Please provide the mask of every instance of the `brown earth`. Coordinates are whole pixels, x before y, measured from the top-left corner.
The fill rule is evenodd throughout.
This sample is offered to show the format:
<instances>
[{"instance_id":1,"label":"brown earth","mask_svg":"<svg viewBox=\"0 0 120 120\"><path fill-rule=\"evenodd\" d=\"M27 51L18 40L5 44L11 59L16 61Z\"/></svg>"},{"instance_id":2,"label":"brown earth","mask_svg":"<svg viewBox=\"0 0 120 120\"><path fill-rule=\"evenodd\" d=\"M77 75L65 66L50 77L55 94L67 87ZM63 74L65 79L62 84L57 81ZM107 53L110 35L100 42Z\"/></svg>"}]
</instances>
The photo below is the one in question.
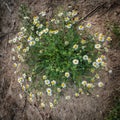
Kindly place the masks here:
<instances>
[{"instance_id":1,"label":"brown earth","mask_svg":"<svg viewBox=\"0 0 120 120\"><path fill-rule=\"evenodd\" d=\"M96 28L93 31L105 33L110 32L109 24L114 23L120 23L120 0L33 0L35 1L29 0L0 0L1 3L0 8L0 120L104 120L105 115L106 116L112 105L115 97L120 96L120 46L118 46L119 40L111 33L113 39L112 46L110 50L107 54L108 60L108 67L113 70L112 75L107 72L101 74L104 84L105 82L105 87L101 89L96 89L93 93L93 95L87 96L82 94L79 98L75 99L74 98L67 102L61 99L60 103L55 109L51 110L42 110L38 109L36 105L31 104L24 98L20 100L19 94L21 91L17 82L16 81L16 76L13 74L14 70L12 66L11 54L11 50L12 46L8 44L8 40L14 36L19 27L18 10L21 3L26 3L32 10L34 15L38 13L42 10L47 10L49 18L58 7L62 7L66 8L66 6L71 5L79 11L79 17L85 17L84 21L90 21L94 25L93 29ZM94 9L94 13L88 14L88 13ZM98 93L100 97L95 97Z\"/></svg>"}]
</instances>

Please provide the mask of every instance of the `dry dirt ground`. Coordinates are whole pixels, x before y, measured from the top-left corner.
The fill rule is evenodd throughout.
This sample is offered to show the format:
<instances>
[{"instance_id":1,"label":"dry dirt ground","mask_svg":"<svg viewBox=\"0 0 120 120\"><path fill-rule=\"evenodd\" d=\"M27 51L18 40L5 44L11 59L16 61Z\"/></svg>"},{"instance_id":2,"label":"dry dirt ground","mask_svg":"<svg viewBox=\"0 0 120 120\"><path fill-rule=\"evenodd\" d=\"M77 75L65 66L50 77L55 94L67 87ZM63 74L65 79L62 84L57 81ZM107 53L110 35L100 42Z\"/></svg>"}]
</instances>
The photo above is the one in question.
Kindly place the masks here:
<instances>
[{"instance_id":1,"label":"dry dirt ground","mask_svg":"<svg viewBox=\"0 0 120 120\"><path fill-rule=\"evenodd\" d=\"M13 37L18 29L19 25L18 10L21 3L26 3L32 10L34 15L38 13L42 10L46 10L50 17L57 7L62 7L66 8L66 6L71 5L79 11L79 17L85 17L85 21L90 21L94 25L93 29L97 32L101 32L105 34L109 31L110 32L109 24L114 23L120 23L120 0L0 0L0 120L104 120L104 118L107 114L111 107L112 106L114 97L119 96L120 94L120 46L117 44L120 40L116 39L116 38L111 32L112 38L113 36L112 46L110 50L107 54L108 62L109 69L112 69L112 74L105 73L101 75L105 84L104 88L96 90L92 93L95 94L90 96L82 95L76 99L72 99L68 102L61 100L60 104L56 108L52 110L42 110L38 109L36 105L31 104L23 98L21 101L19 94L21 91L18 84L15 79L15 75L13 74L14 70L12 66L11 53L11 48L12 46L8 44L8 40ZM90 14L88 14L91 10L95 10ZM98 93L100 97L95 97Z\"/></svg>"}]
</instances>

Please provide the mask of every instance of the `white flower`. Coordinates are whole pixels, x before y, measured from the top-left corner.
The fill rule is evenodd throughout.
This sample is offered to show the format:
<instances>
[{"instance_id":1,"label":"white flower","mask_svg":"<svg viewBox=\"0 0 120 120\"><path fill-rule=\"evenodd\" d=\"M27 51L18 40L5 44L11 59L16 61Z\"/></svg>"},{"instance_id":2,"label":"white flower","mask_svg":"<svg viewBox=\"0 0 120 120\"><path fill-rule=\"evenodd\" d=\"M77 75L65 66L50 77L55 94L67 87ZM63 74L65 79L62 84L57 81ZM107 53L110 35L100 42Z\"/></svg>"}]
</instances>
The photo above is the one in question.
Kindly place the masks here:
<instances>
[{"instance_id":1,"label":"white flower","mask_svg":"<svg viewBox=\"0 0 120 120\"><path fill-rule=\"evenodd\" d=\"M22 87L23 92L24 90L25 92L25 88L26 89L24 85Z\"/></svg>"},{"instance_id":2,"label":"white flower","mask_svg":"<svg viewBox=\"0 0 120 120\"><path fill-rule=\"evenodd\" d=\"M112 72L112 70L107 71L111 74Z\"/></svg>"},{"instance_id":3,"label":"white flower","mask_svg":"<svg viewBox=\"0 0 120 120\"><path fill-rule=\"evenodd\" d=\"M97 32L93 35L96 37L98 37L99 33Z\"/></svg>"},{"instance_id":4,"label":"white flower","mask_svg":"<svg viewBox=\"0 0 120 120\"><path fill-rule=\"evenodd\" d=\"M28 42L33 40L33 37L31 36L29 36L27 40Z\"/></svg>"},{"instance_id":5,"label":"white flower","mask_svg":"<svg viewBox=\"0 0 120 120\"><path fill-rule=\"evenodd\" d=\"M43 92L37 92L37 96L43 96Z\"/></svg>"},{"instance_id":6,"label":"white flower","mask_svg":"<svg viewBox=\"0 0 120 120\"><path fill-rule=\"evenodd\" d=\"M22 48L23 46L23 44L19 44L21 45L16 46L16 48L19 52Z\"/></svg>"},{"instance_id":7,"label":"white flower","mask_svg":"<svg viewBox=\"0 0 120 120\"><path fill-rule=\"evenodd\" d=\"M41 50L38 52L42 54L43 52L43 50Z\"/></svg>"},{"instance_id":8,"label":"white flower","mask_svg":"<svg viewBox=\"0 0 120 120\"><path fill-rule=\"evenodd\" d=\"M99 58L95 61L99 64L102 63L102 58Z\"/></svg>"},{"instance_id":9,"label":"white flower","mask_svg":"<svg viewBox=\"0 0 120 120\"><path fill-rule=\"evenodd\" d=\"M82 49L85 49L86 47L87 46L82 46Z\"/></svg>"},{"instance_id":10,"label":"white flower","mask_svg":"<svg viewBox=\"0 0 120 120\"><path fill-rule=\"evenodd\" d=\"M24 32L26 31L26 28L25 27L21 27L20 30Z\"/></svg>"},{"instance_id":11,"label":"white flower","mask_svg":"<svg viewBox=\"0 0 120 120\"><path fill-rule=\"evenodd\" d=\"M24 98L23 97L22 94L19 94L20 99Z\"/></svg>"},{"instance_id":12,"label":"white flower","mask_svg":"<svg viewBox=\"0 0 120 120\"><path fill-rule=\"evenodd\" d=\"M38 14L42 16L42 17L46 16L46 12L44 11L43 11Z\"/></svg>"},{"instance_id":13,"label":"white flower","mask_svg":"<svg viewBox=\"0 0 120 120\"><path fill-rule=\"evenodd\" d=\"M13 41L14 40L9 40L9 43L12 43Z\"/></svg>"},{"instance_id":14,"label":"white flower","mask_svg":"<svg viewBox=\"0 0 120 120\"><path fill-rule=\"evenodd\" d=\"M96 97L100 97L97 93Z\"/></svg>"},{"instance_id":15,"label":"white flower","mask_svg":"<svg viewBox=\"0 0 120 120\"><path fill-rule=\"evenodd\" d=\"M86 26L87 28L91 28L92 24L91 26L91 23L87 23Z\"/></svg>"},{"instance_id":16,"label":"white flower","mask_svg":"<svg viewBox=\"0 0 120 120\"><path fill-rule=\"evenodd\" d=\"M99 79L100 77L98 73L97 75L96 73L95 78Z\"/></svg>"},{"instance_id":17,"label":"white flower","mask_svg":"<svg viewBox=\"0 0 120 120\"><path fill-rule=\"evenodd\" d=\"M79 88L79 93L83 93L83 89L81 88Z\"/></svg>"},{"instance_id":18,"label":"white flower","mask_svg":"<svg viewBox=\"0 0 120 120\"><path fill-rule=\"evenodd\" d=\"M98 40L102 42L104 42L104 37L99 37Z\"/></svg>"},{"instance_id":19,"label":"white flower","mask_svg":"<svg viewBox=\"0 0 120 120\"><path fill-rule=\"evenodd\" d=\"M76 16L78 12L76 10L72 10L72 15L71 13L72 17Z\"/></svg>"},{"instance_id":20,"label":"white flower","mask_svg":"<svg viewBox=\"0 0 120 120\"><path fill-rule=\"evenodd\" d=\"M17 42L17 37L16 37L12 40L14 44L15 43Z\"/></svg>"},{"instance_id":21,"label":"white flower","mask_svg":"<svg viewBox=\"0 0 120 120\"><path fill-rule=\"evenodd\" d=\"M69 44L69 41L65 41L64 44L67 45Z\"/></svg>"},{"instance_id":22,"label":"white flower","mask_svg":"<svg viewBox=\"0 0 120 120\"><path fill-rule=\"evenodd\" d=\"M46 91L49 96L52 96L52 92L51 88L47 88Z\"/></svg>"},{"instance_id":23,"label":"white flower","mask_svg":"<svg viewBox=\"0 0 120 120\"><path fill-rule=\"evenodd\" d=\"M106 67L107 63L103 62L102 61L101 66Z\"/></svg>"},{"instance_id":24,"label":"white flower","mask_svg":"<svg viewBox=\"0 0 120 120\"><path fill-rule=\"evenodd\" d=\"M52 92L47 94L49 95L47 96L52 96Z\"/></svg>"},{"instance_id":25,"label":"white flower","mask_svg":"<svg viewBox=\"0 0 120 120\"><path fill-rule=\"evenodd\" d=\"M30 97L29 100L31 102L33 102L33 98Z\"/></svg>"},{"instance_id":26,"label":"white flower","mask_svg":"<svg viewBox=\"0 0 120 120\"><path fill-rule=\"evenodd\" d=\"M82 81L82 85L85 86L87 85L87 81Z\"/></svg>"},{"instance_id":27,"label":"white flower","mask_svg":"<svg viewBox=\"0 0 120 120\"><path fill-rule=\"evenodd\" d=\"M92 83L88 83L86 86L88 87L86 88L90 88L89 89L94 87Z\"/></svg>"},{"instance_id":28,"label":"white flower","mask_svg":"<svg viewBox=\"0 0 120 120\"><path fill-rule=\"evenodd\" d=\"M99 68L99 64L97 62L93 62L93 66L96 68Z\"/></svg>"},{"instance_id":29,"label":"white flower","mask_svg":"<svg viewBox=\"0 0 120 120\"><path fill-rule=\"evenodd\" d=\"M33 19L33 23L36 24L38 22L39 18L38 16L34 16Z\"/></svg>"},{"instance_id":30,"label":"white flower","mask_svg":"<svg viewBox=\"0 0 120 120\"><path fill-rule=\"evenodd\" d=\"M65 99L68 100L71 98L70 96L66 96Z\"/></svg>"},{"instance_id":31,"label":"white flower","mask_svg":"<svg viewBox=\"0 0 120 120\"><path fill-rule=\"evenodd\" d=\"M45 84L48 85L50 84L50 81L49 80L45 80Z\"/></svg>"},{"instance_id":32,"label":"white flower","mask_svg":"<svg viewBox=\"0 0 120 120\"><path fill-rule=\"evenodd\" d=\"M50 30L49 33L52 34L56 34L60 31L56 30Z\"/></svg>"},{"instance_id":33,"label":"white flower","mask_svg":"<svg viewBox=\"0 0 120 120\"><path fill-rule=\"evenodd\" d=\"M54 106L52 102L49 102L50 108L54 108Z\"/></svg>"},{"instance_id":34,"label":"white flower","mask_svg":"<svg viewBox=\"0 0 120 120\"><path fill-rule=\"evenodd\" d=\"M29 87L29 84L26 84L26 89L30 88Z\"/></svg>"},{"instance_id":35,"label":"white flower","mask_svg":"<svg viewBox=\"0 0 120 120\"><path fill-rule=\"evenodd\" d=\"M53 79L51 82L52 85L55 85L56 83L55 79L54 81Z\"/></svg>"},{"instance_id":36,"label":"white flower","mask_svg":"<svg viewBox=\"0 0 120 120\"><path fill-rule=\"evenodd\" d=\"M31 28L32 32L34 30L34 26L31 26L30 30ZM36 24L37 24L37 23L36 22Z\"/></svg>"},{"instance_id":37,"label":"white flower","mask_svg":"<svg viewBox=\"0 0 120 120\"><path fill-rule=\"evenodd\" d=\"M31 19L27 16L25 16L24 19Z\"/></svg>"},{"instance_id":38,"label":"white flower","mask_svg":"<svg viewBox=\"0 0 120 120\"><path fill-rule=\"evenodd\" d=\"M64 84L63 82L61 85L62 88L65 88L66 86L65 82Z\"/></svg>"},{"instance_id":39,"label":"white flower","mask_svg":"<svg viewBox=\"0 0 120 120\"><path fill-rule=\"evenodd\" d=\"M77 50L78 49L78 45L76 43L73 47L73 49Z\"/></svg>"},{"instance_id":40,"label":"white flower","mask_svg":"<svg viewBox=\"0 0 120 120\"><path fill-rule=\"evenodd\" d=\"M95 44L95 48L98 49L102 48L101 47L101 45L99 44Z\"/></svg>"},{"instance_id":41,"label":"white flower","mask_svg":"<svg viewBox=\"0 0 120 120\"><path fill-rule=\"evenodd\" d=\"M15 49L14 48L10 49L13 51L11 52L15 52Z\"/></svg>"},{"instance_id":42,"label":"white flower","mask_svg":"<svg viewBox=\"0 0 120 120\"><path fill-rule=\"evenodd\" d=\"M22 56L18 54L17 58L18 56L19 60Z\"/></svg>"},{"instance_id":43,"label":"white flower","mask_svg":"<svg viewBox=\"0 0 120 120\"><path fill-rule=\"evenodd\" d=\"M86 55L84 55L83 58L83 60L88 60L88 56Z\"/></svg>"},{"instance_id":44,"label":"white flower","mask_svg":"<svg viewBox=\"0 0 120 120\"><path fill-rule=\"evenodd\" d=\"M104 42L105 37L104 36L101 32L98 37L98 40L102 42Z\"/></svg>"},{"instance_id":45,"label":"white flower","mask_svg":"<svg viewBox=\"0 0 120 120\"><path fill-rule=\"evenodd\" d=\"M35 38L35 41L39 41L39 38Z\"/></svg>"},{"instance_id":46,"label":"white flower","mask_svg":"<svg viewBox=\"0 0 120 120\"><path fill-rule=\"evenodd\" d=\"M74 59L73 62L73 64L77 65L79 62L79 60L78 59Z\"/></svg>"},{"instance_id":47,"label":"white flower","mask_svg":"<svg viewBox=\"0 0 120 120\"><path fill-rule=\"evenodd\" d=\"M13 55L12 60L16 60L15 55L14 57Z\"/></svg>"},{"instance_id":48,"label":"white flower","mask_svg":"<svg viewBox=\"0 0 120 120\"><path fill-rule=\"evenodd\" d=\"M79 17L75 17L73 23L73 24L79 21Z\"/></svg>"},{"instance_id":49,"label":"white flower","mask_svg":"<svg viewBox=\"0 0 120 120\"><path fill-rule=\"evenodd\" d=\"M15 74L19 71L14 71L14 75Z\"/></svg>"},{"instance_id":50,"label":"white flower","mask_svg":"<svg viewBox=\"0 0 120 120\"><path fill-rule=\"evenodd\" d=\"M54 101L54 104L57 104L58 103L57 99L54 99L53 103Z\"/></svg>"},{"instance_id":51,"label":"white flower","mask_svg":"<svg viewBox=\"0 0 120 120\"><path fill-rule=\"evenodd\" d=\"M78 30L84 30L84 28L81 24L79 27L78 25Z\"/></svg>"},{"instance_id":52,"label":"white flower","mask_svg":"<svg viewBox=\"0 0 120 120\"><path fill-rule=\"evenodd\" d=\"M47 28L46 27L43 31L43 33L48 33L49 29Z\"/></svg>"},{"instance_id":53,"label":"white flower","mask_svg":"<svg viewBox=\"0 0 120 120\"><path fill-rule=\"evenodd\" d=\"M79 93L75 93L75 97L79 97Z\"/></svg>"},{"instance_id":54,"label":"white flower","mask_svg":"<svg viewBox=\"0 0 120 120\"><path fill-rule=\"evenodd\" d=\"M25 73L22 75L24 79L25 78L26 78L27 75Z\"/></svg>"},{"instance_id":55,"label":"white flower","mask_svg":"<svg viewBox=\"0 0 120 120\"><path fill-rule=\"evenodd\" d=\"M36 24L36 26L38 29L43 27L43 24L38 24L40 23Z\"/></svg>"},{"instance_id":56,"label":"white flower","mask_svg":"<svg viewBox=\"0 0 120 120\"><path fill-rule=\"evenodd\" d=\"M112 38L111 37L107 37L106 40L108 41L112 41Z\"/></svg>"},{"instance_id":57,"label":"white flower","mask_svg":"<svg viewBox=\"0 0 120 120\"><path fill-rule=\"evenodd\" d=\"M28 77L28 81L30 81L31 83L32 79L31 77L30 77Z\"/></svg>"},{"instance_id":58,"label":"white flower","mask_svg":"<svg viewBox=\"0 0 120 120\"><path fill-rule=\"evenodd\" d=\"M44 76L42 77L44 80L48 78L47 77L46 75L42 75Z\"/></svg>"},{"instance_id":59,"label":"white flower","mask_svg":"<svg viewBox=\"0 0 120 120\"><path fill-rule=\"evenodd\" d=\"M22 77L18 77L18 81L20 84L25 81L24 80Z\"/></svg>"},{"instance_id":60,"label":"white flower","mask_svg":"<svg viewBox=\"0 0 120 120\"><path fill-rule=\"evenodd\" d=\"M70 6L69 4L68 8L72 8L71 4Z\"/></svg>"},{"instance_id":61,"label":"white flower","mask_svg":"<svg viewBox=\"0 0 120 120\"><path fill-rule=\"evenodd\" d=\"M38 34L38 36L42 36L44 32L42 31L41 30Z\"/></svg>"},{"instance_id":62,"label":"white flower","mask_svg":"<svg viewBox=\"0 0 120 120\"><path fill-rule=\"evenodd\" d=\"M59 20L55 20L55 24L59 24L61 22Z\"/></svg>"},{"instance_id":63,"label":"white flower","mask_svg":"<svg viewBox=\"0 0 120 120\"><path fill-rule=\"evenodd\" d=\"M61 90L60 88L59 88L57 88L57 92L59 92L60 94Z\"/></svg>"},{"instance_id":64,"label":"white flower","mask_svg":"<svg viewBox=\"0 0 120 120\"><path fill-rule=\"evenodd\" d=\"M70 17L72 14L72 12L68 12L67 15L68 16Z\"/></svg>"},{"instance_id":65,"label":"white flower","mask_svg":"<svg viewBox=\"0 0 120 120\"><path fill-rule=\"evenodd\" d=\"M45 103L42 102L40 105L41 108L45 108Z\"/></svg>"},{"instance_id":66,"label":"white flower","mask_svg":"<svg viewBox=\"0 0 120 120\"><path fill-rule=\"evenodd\" d=\"M22 50L24 54L25 53L28 51L25 49Z\"/></svg>"},{"instance_id":67,"label":"white flower","mask_svg":"<svg viewBox=\"0 0 120 120\"><path fill-rule=\"evenodd\" d=\"M67 28L71 28L72 26L72 24L68 24L64 26Z\"/></svg>"},{"instance_id":68,"label":"white flower","mask_svg":"<svg viewBox=\"0 0 120 120\"><path fill-rule=\"evenodd\" d=\"M69 21L70 19L71 18L67 17L65 18L65 22Z\"/></svg>"},{"instance_id":69,"label":"white flower","mask_svg":"<svg viewBox=\"0 0 120 120\"><path fill-rule=\"evenodd\" d=\"M30 98L34 98L36 96L32 93L30 93L29 96Z\"/></svg>"},{"instance_id":70,"label":"white flower","mask_svg":"<svg viewBox=\"0 0 120 120\"><path fill-rule=\"evenodd\" d=\"M62 11L61 13L58 14L58 17L64 16L63 15Z\"/></svg>"},{"instance_id":71,"label":"white flower","mask_svg":"<svg viewBox=\"0 0 120 120\"><path fill-rule=\"evenodd\" d=\"M34 41L30 41L29 44L30 46L34 46L36 42Z\"/></svg>"},{"instance_id":72,"label":"white flower","mask_svg":"<svg viewBox=\"0 0 120 120\"><path fill-rule=\"evenodd\" d=\"M99 82L98 85L99 87L103 87L104 86L103 82Z\"/></svg>"},{"instance_id":73,"label":"white flower","mask_svg":"<svg viewBox=\"0 0 120 120\"><path fill-rule=\"evenodd\" d=\"M36 31L36 34L39 35L39 31Z\"/></svg>"},{"instance_id":74,"label":"white flower","mask_svg":"<svg viewBox=\"0 0 120 120\"><path fill-rule=\"evenodd\" d=\"M106 60L106 56L105 55L101 55L101 58L105 60Z\"/></svg>"},{"instance_id":75,"label":"white flower","mask_svg":"<svg viewBox=\"0 0 120 120\"><path fill-rule=\"evenodd\" d=\"M69 72L65 72L65 77L69 78L70 77L70 73Z\"/></svg>"},{"instance_id":76,"label":"white flower","mask_svg":"<svg viewBox=\"0 0 120 120\"><path fill-rule=\"evenodd\" d=\"M56 34L60 31L56 30L55 29L54 34Z\"/></svg>"},{"instance_id":77,"label":"white flower","mask_svg":"<svg viewBox=\"0 0 120 120\"><path fill-rule=\"evenodd\" d=\"M29 47L26 47L26 51L29 51Z\"/></svg>"},{"instance_id":78,"label":"white flower","mask_svg":"<svg viewBox=\"0 0 120 120\"><path fill-rule=\"evenodd\" d=\"M110 50L106 47L104 47L105 52L108 52Z\"/></svg>"},{"instance_id":79,"label":"white flower","mask_svg":"<svg viewBox=\"0 0 120 120\"><path fill-rule=\"evenodd\" d=\"M51 22L54 22L55 20L56 19L51 19Z\"/></svg>"}]
</instances>

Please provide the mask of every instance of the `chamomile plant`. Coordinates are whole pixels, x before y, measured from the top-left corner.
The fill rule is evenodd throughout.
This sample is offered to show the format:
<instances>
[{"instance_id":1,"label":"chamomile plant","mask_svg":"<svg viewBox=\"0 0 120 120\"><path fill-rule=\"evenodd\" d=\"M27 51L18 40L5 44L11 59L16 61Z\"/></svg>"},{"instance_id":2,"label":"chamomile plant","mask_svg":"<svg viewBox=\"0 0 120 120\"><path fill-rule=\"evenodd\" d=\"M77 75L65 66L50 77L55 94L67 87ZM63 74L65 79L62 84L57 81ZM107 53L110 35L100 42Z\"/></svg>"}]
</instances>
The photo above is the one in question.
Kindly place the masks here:
<instances>
[{"instance_id":1,"label":"chamomile plant","mask_svg":"<svg viewBox=\"0 0 120 120\"><path fill-rule=\"evenodd\" d=\"M80 94L84 94L89 92L93 90L96 86L98 87L102 87L105 85L100 80L99 71L106 68L106 58L105 53L108 49L105 43L112 40L111 37L107 37L101 33L90 34L89 32L92 26L92 23L86 23L80 24L79 22L78 11L74 10L63 12L58 12L55 17L48 20L47 17L47 13L44 11L40 12L37 16L31 16L22 6L22 26L19 32L13 40L10 40L10 43L14 45L12 49L14 56L14 62L13 64L16 70L19 64L28 67L22 67L25 69L20 70L22 74L18 77L18 81L23 91L25 91L28 95L28 97L31 102L35 100L40 99L40 105L43 109L47 104L52 108L58 103L57 99L64 96L67 100L71 98L71 96L79 97ZM75 93L72 95L65 95L65 91L69 88L74 89ZM17 57L17 61L15 61L15 54ZM44 99L46 95L49 99Z\"/></svg>"}]
</instances>

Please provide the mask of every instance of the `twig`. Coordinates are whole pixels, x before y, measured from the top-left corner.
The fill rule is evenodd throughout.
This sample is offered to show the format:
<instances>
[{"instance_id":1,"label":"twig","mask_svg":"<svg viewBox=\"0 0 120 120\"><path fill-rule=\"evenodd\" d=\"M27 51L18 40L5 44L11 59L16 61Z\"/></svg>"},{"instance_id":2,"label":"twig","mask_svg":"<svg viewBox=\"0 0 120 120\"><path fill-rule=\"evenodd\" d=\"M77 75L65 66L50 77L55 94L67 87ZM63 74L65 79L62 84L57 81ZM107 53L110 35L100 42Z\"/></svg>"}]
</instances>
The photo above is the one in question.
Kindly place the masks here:
<instances>
[{"instance_id":1,"label":"twig","mask_svg":"<svg viewBox=\"0 0 120 120\"><path fill-rule=\"evenodd\" d=\"M92 15L98 10L104 6L107 2L104 2L104 3L98 6L87 14L86 16L82 18L79 22L81 22L86 19Z\"/></svg>"},{"instance_id":2,"label":"twig","mask_svg":"<svg viewBox=\"0 0 120 120\"><path fill-rule=\"evenodd\" d=\"M12 11L9 6L6 2L2 3L5 4L10 13L12 12Z\"/></svg>"}]
</instances>

